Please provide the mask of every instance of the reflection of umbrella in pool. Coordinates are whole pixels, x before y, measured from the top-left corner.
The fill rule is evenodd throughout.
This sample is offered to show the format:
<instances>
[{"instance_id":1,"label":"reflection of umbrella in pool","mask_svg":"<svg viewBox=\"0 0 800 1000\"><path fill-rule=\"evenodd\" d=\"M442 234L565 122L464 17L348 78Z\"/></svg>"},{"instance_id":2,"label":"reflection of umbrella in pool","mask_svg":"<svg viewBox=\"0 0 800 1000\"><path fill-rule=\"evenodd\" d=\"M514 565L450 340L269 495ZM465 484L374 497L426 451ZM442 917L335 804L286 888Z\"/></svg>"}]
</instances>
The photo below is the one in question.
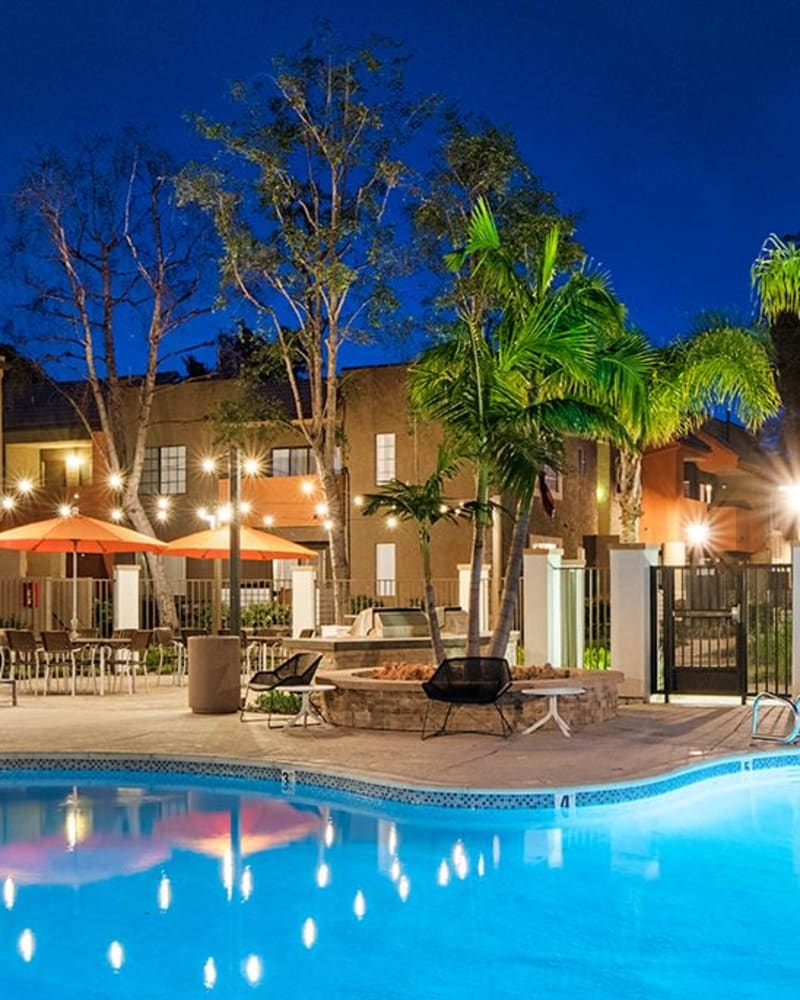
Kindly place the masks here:
<instances>
[{"instance_id":1,"label":"reflection of umbrella in pool","mask_svg":"<svg viewBox=\"0 0 800 1000\"><path fill-rule=\"evenodd\" d=\"M78 625L77 612L77 553L107 554L144 551L157 552L164 548L164 543L157 539L122 526L75 513L70 515L31 523L0 532L0 549L11 549L54 553L67 552L72 554L72 577L73 583L71 628L76 631Z\"/></svg>"},{"instance_id":2,"label":"reflection of umbrella in pool","mask_svg":"<svg viewBox=\"0 0 800 1000\"><path fill-rule=\"evenodd\" d=\"M320 830L323 821L318 813L300 810L285 802L269 800L262 802L244 800L240 806L224 811L195 811L169 817L156 824L155 830L160 838L169 844L222 859L232 851L243 857L308 837Z\"/></svg>"},{"instance_id":3,"label":"reflection of umbrella in pool","mask_svg":"<svg viewBox=\"0 0 800 1000\"><path fill-rule=\"evenodd\" d=\"M0 847L0 880L10 878L21 884L64 885L76 886L146 871L164 862L170 855L169 845L162 840L102 835L91 835L70 848L63 836L41 838L37 840L13 843Z\"/></svg>"}]
</instances>

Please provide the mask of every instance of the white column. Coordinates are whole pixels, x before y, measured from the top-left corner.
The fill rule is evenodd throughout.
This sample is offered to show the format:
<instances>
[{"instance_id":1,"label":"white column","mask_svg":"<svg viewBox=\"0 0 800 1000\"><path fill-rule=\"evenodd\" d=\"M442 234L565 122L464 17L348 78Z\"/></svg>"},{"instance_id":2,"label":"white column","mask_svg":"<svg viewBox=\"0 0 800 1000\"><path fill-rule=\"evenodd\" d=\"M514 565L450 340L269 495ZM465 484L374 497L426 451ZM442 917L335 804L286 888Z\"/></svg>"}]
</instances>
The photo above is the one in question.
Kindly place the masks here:
<instances>
[{"instance_id":1,"label":"white column","mask_svg":"<svg viewBox=\"0 0 800 1000\"><path fill-rule=\"evenodd\" d=\"M484 564L481 568L479 605L479 632L486 633L489 629L489 597L490 567ZM470 564L458 564L459 606L464 610L469 611L470 571Z\"/></svg>"},{"instance_id":2,"label":"white column","mask_svg":"<svg viewBox=\"0 0 800 1000\"><path fill-rule=\"evenodd\" d=\"M316 568L312 566L297 566L292 569L292 637L298 637L303 629L316 629Z\"/></svg>"},{"instance_id":3,"label":"white column","mask_svg":"<svg viewBox=\"0 0 800 1000\"><path fill-rule=\"evenodd\" d=\"M560 666L582 669L583 664L585 640L585 558L566 560L562 559L560 576L562 583L562 603L564 639L570 638L567 642L562 642L562 649L565 657L568 652L572 652L572 661L559 662ZM569 650L563 650L566 645Z\"/></svg>"},{"instance_id":4,"label":"white column","mask_svg":"<svg viewBox=\"0 0 800 1000\"><path fill-rule=\"evenodd\" d=\"M120 564L114 566L113 626L116 629L140 629L140 569L139 565Z\"/></svg>"},{"instance_id":5,"label":"white column","mask_svg":"<svg viewBox=\"0 0 800 1000\"><path fill-rule=\"evenodd\" d=\"M635 544L612 547L610 551L611 669L624 672L625 679L619 690L621 695L646 699L651 695L650 673L651 669L651 619L650 594L651 567L658 565L659 547L653 545Z\"/></svg>"},{"instance_id":6,"label":"white column","mask_svg":"<svg viewBox=\"0 0 800 1000\"><path fill-rule=\"evenodd\" d=\"M526 665L542 665L549 662L553 667L561 667L561 613L560 572L562 549L527 549L523 554L524 603L523 612L523 630L525 661Z\"/></svg>"},{"instance_id":7,"label":"white column","mask_svg":"<svg viewBox=\"0 0 800 1000\"><path fill-rule=\"evenodd\" d=\"M800 693L800 543L792 543L791 548L792 595L792 648L791 689L793 696L797 697Z\"/></svg>"}]
</instances>

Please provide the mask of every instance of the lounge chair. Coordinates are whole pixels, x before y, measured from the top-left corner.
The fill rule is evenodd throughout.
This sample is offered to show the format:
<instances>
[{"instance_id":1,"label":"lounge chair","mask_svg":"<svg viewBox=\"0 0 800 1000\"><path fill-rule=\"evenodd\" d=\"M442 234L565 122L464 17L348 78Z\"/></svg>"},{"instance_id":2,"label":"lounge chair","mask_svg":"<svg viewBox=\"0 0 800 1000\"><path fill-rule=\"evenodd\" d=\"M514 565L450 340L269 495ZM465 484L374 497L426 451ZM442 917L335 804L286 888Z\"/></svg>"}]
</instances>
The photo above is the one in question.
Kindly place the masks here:
<instances>
[{"instance_id":1,"label":"lounge chair","mask_svg":"<svg viewBox=\"0 0 800 1000\"><path fill-rule=\"evenodd\" d=\"M512 680L508 663L505 659L499 657L469 656L442 660L431 679L421 685L429 700L447 703L447 708L441 726L433 732L427 733L427 726L430 702L427 706L423 722L422 739L445 734L452 710L455 706L470 706L493 705L500 717L503 737L507 738L513 731L501 708L499 700L512 684Z\"/></svg>"},{"instance_id":2,"label":"lounge chair","mask_svg":"<svg viewBox=\"0 0 800 1000\"><path fill-rule=\"evenodd\" d=\"M321 654L301 652L293 655L273 669L269 670L258 670L250 678L241 702L240 715L240 721L244 721L249 697L252 692L262 693L277 690L283 687L301 686L310 685L322 658Z\"/></svg>"},{"instance_id":3,"label":"lounge chair","mask_svg":"<svg viewBox=\"0 0 800 1000\"><path fill-rule=\"evenodd\" d=\"M800 736L800 698L796 703L790 696L769 692L761 692L756 696L752 707L751 740L760 740L785 744L794 743ZM762 709L771 705L789 713L788 720L789 724L788 731L783 735L777 735L770 732L759 732L759 722Z\"/></svg>"}]
</instances>

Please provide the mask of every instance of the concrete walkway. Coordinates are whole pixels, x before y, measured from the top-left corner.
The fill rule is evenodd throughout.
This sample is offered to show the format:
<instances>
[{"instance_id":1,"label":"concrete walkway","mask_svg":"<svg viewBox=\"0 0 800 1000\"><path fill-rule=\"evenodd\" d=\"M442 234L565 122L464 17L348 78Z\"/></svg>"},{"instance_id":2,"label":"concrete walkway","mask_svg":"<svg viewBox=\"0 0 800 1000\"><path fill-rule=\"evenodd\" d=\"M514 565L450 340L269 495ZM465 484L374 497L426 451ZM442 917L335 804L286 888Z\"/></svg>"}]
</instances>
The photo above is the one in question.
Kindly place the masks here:
<instances>
[{"instance_id":1,"label":"concrete walkway","mask_svg":"<svg viewBox=\"0 0 800 1000\"><path fill-rule=\"evenodd\" d=\"M517 735L506 741L487 735L455 734L422 742L418 734L319 728L270 730L260 718L241 724L237 715L203 716L189 712L186 689L164 683L147 693L68 697L21 695L18 708L0 706L0 752L106 752L218 758L305 766L336 773L411 784L453 787L526 789L601 784L645 777L717 757L753 750L749 740L750 708L739 706L639 705L622 707L616 720L577 730L570 740L552 728L526 736ZM776 744L755 744L757 752L775 751Z\"/></svg>"}]
</instances>

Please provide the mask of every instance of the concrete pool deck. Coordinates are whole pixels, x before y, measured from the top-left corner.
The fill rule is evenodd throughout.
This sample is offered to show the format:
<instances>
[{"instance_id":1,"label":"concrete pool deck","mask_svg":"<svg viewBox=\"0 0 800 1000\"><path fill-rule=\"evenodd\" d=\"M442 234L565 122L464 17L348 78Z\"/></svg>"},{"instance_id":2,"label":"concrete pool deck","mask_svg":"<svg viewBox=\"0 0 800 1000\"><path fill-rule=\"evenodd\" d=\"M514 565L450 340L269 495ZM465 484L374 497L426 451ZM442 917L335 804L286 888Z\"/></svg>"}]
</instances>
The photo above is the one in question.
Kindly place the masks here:
<instances>
[{"instance_id":1,"label":"concrete pool deck","mask_svg":"<svg viewBox=\"0 0 800 1000\"><path fill-rule=\"evenodd\" d=\"M376 780L439 787L493 789L530 789L602 784L643 778L750 750L776 752L776 743L750 744L750 707L738 705L623 705L616 719L578 729L570 740L549 727L527 736L517 734L508 740L486 735L455 734L422 742L418 734L315 727L269 730L264 718L241 724L238 715L194 715L188 709L186 688L163 683L146 693L70 697L66 695L34 696L21 693L18 708L0 704L0 752L145 754L285 764Z\"/></svg>"}]
</instances>

